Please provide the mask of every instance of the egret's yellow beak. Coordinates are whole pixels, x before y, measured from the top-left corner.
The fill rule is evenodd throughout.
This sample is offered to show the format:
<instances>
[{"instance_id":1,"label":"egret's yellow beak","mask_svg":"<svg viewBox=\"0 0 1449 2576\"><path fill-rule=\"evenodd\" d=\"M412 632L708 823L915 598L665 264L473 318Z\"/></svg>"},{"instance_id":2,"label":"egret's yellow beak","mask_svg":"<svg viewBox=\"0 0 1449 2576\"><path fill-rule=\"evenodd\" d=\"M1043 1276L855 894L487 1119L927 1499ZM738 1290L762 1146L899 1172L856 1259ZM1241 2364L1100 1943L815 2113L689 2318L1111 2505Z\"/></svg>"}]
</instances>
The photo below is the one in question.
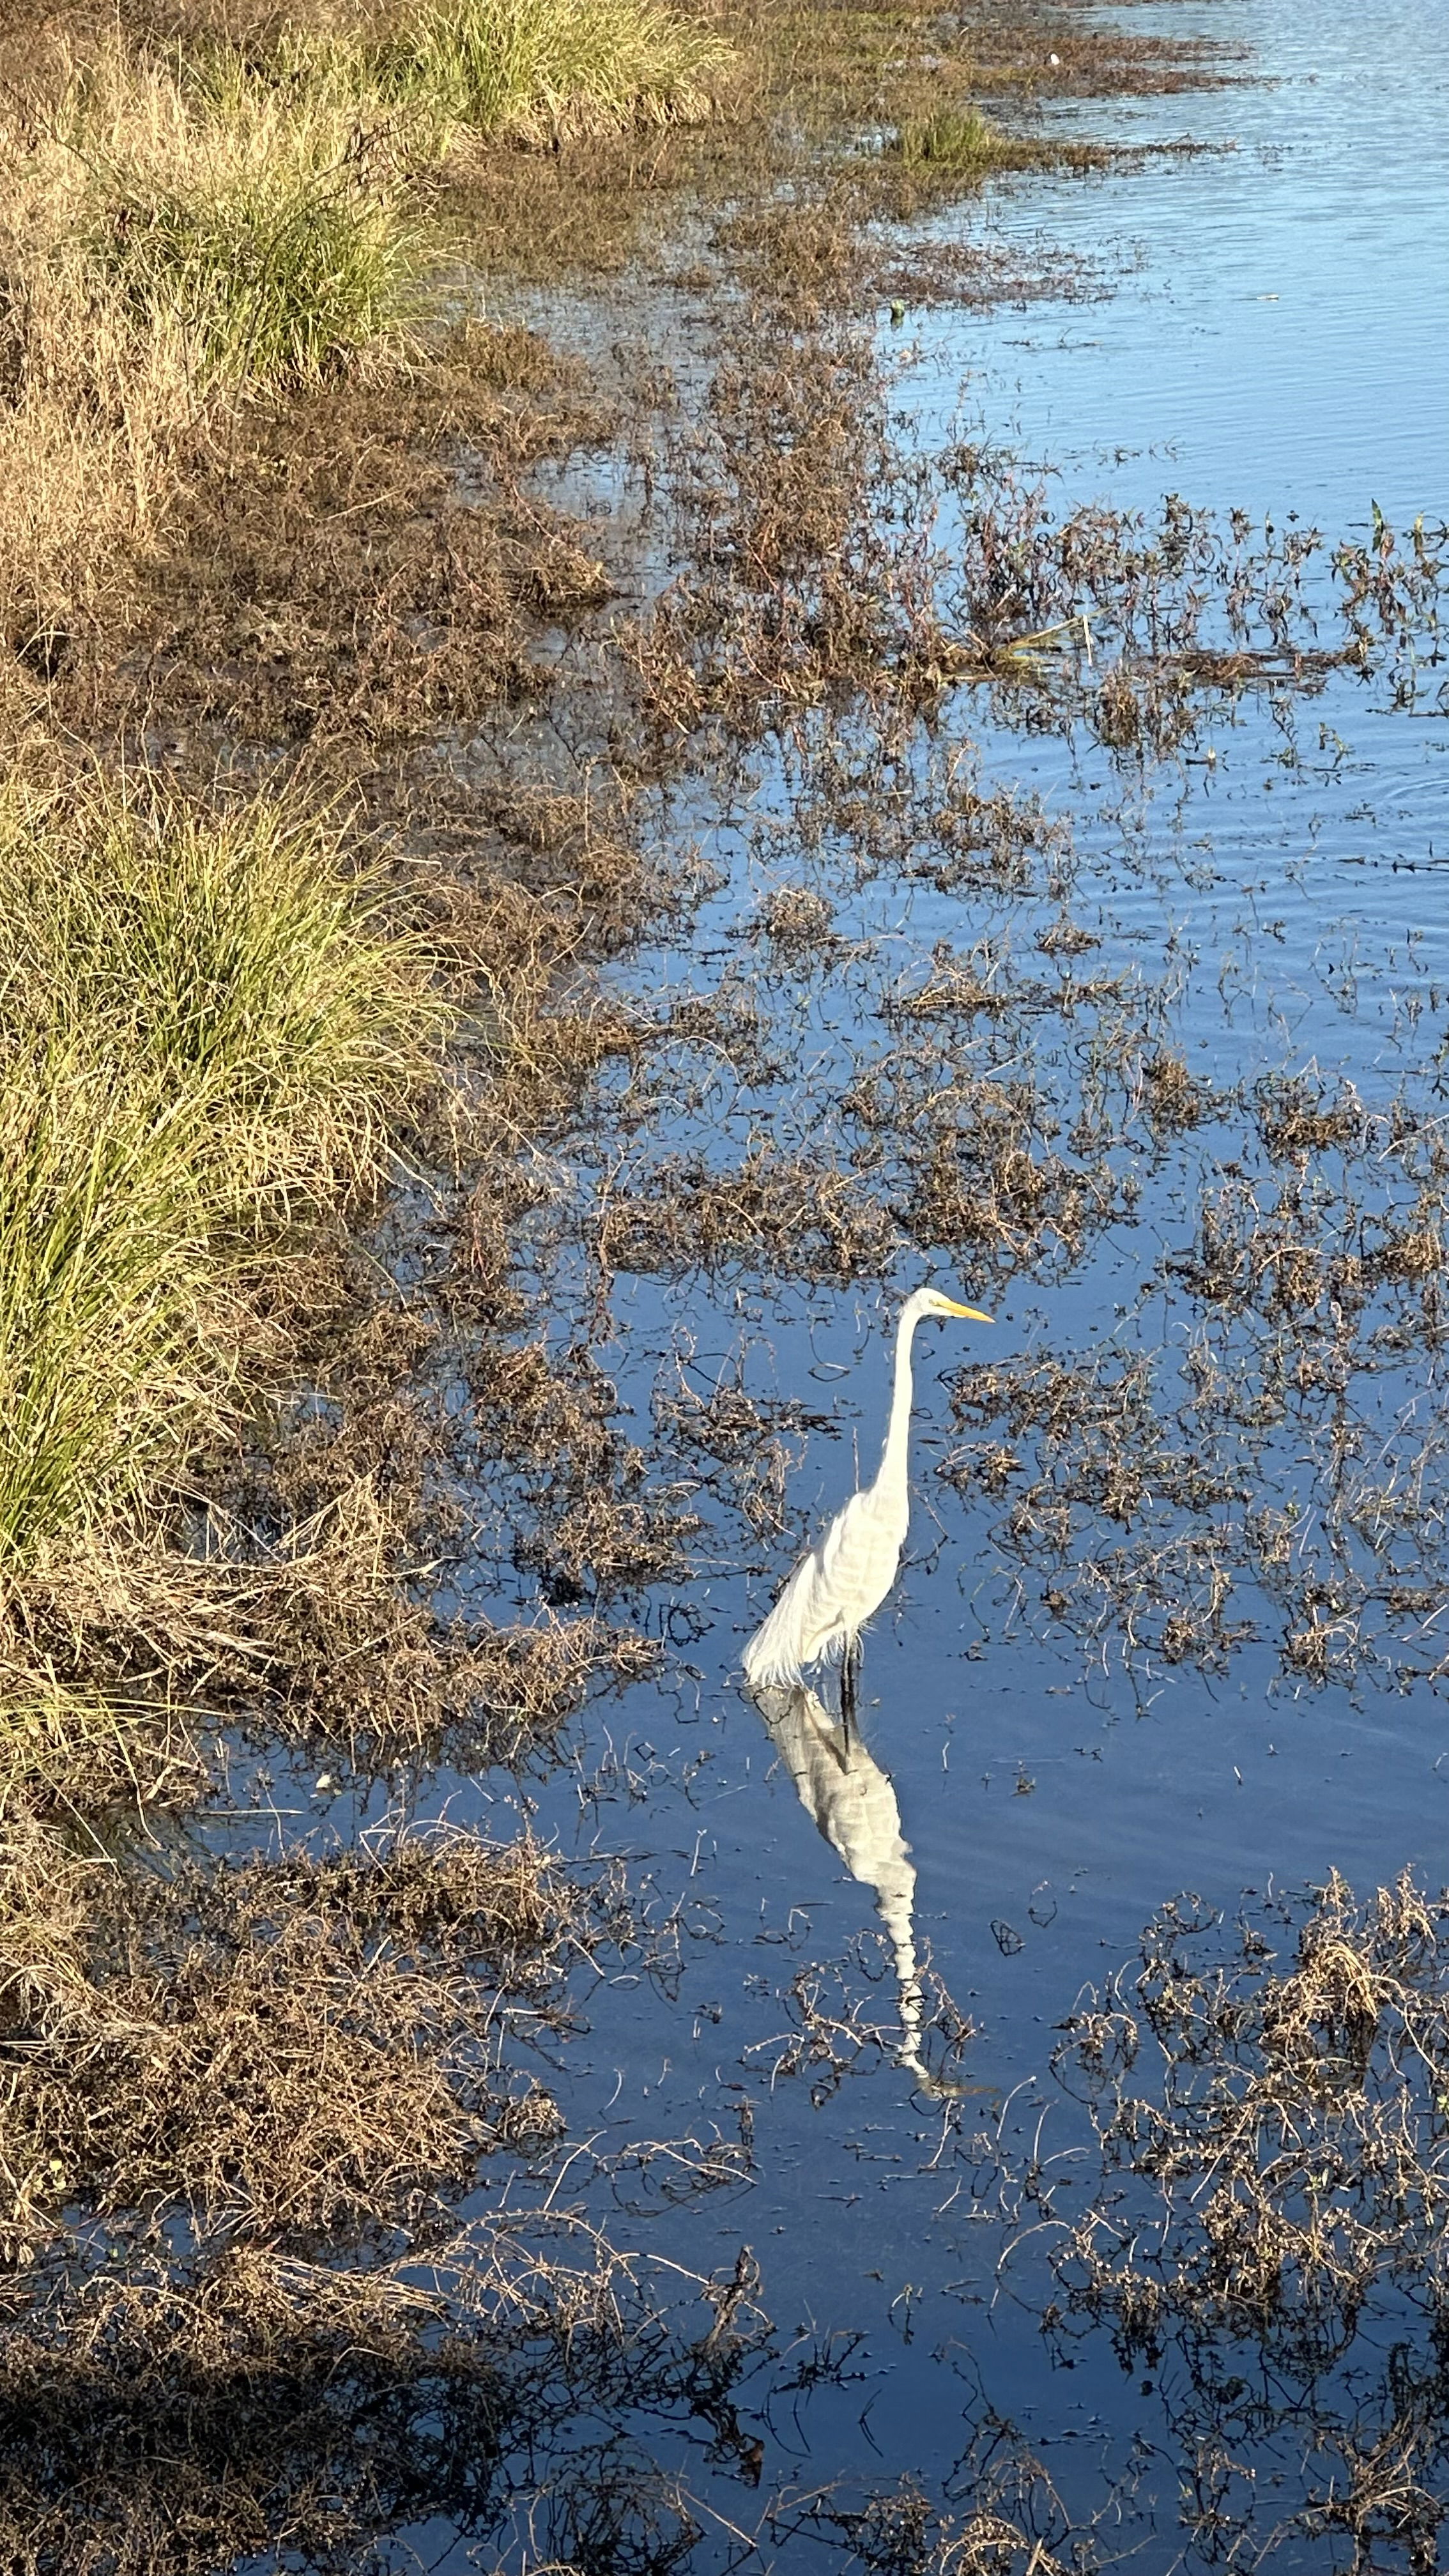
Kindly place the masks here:
<instances>
[{"instance_id":1,"label":"egret's yellow beak","mask_svg":"<svg viewBox=\"0 0 1449 2576\"><path fill-rule=\"evenodd\" d=\"M965 1319L990 1324L994 1322L994 1318L980 1310L945 1298L943 1301L950 1313Z\"/></svg>"}]
</instances>

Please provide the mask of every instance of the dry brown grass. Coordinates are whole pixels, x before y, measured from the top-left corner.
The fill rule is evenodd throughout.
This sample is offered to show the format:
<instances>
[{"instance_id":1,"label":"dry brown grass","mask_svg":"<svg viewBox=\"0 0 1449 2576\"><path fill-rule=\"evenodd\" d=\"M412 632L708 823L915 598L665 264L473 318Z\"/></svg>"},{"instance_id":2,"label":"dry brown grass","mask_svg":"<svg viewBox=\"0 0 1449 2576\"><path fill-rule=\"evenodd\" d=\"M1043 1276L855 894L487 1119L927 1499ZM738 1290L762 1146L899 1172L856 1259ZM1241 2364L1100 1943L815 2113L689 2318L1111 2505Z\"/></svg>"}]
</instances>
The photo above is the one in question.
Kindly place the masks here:
<instances>
[{"instance_id":1,"label":"dry brown grass","mask_svg":"<svg viewBox=\"0 0 1449 2576\"><path fill-rule=\"evenodd\" d=\"M921 1137L911 1156L912 1194L906 1220L913 1238L924 1247L962 1248L979 1264L1009 1266L1038 1265L1046 1259L1075 1260L1091 1237L1116 1219L1132 1194L1105 1159L1083 1162L1052 1150L1054 1123L1028 1083L1005 1084L983 1079L970 1085L970 1101L959 1098L953 1110L925 1103L915 1122Z\"/></svg>"},{"instance_id":2,"label":"dry brown grass","mask_svg":"<svg viewBox=\"0 0 1449 2576\"><path fill-rule=\"evenodd\" d=\"M674 1273L737 1263L794 1276L846 1278L877 1275L889 1265L899 1239L893 1221L862 1174L801 1162L760 1146L737 1171L716 1171L681 1158L659 1165L635 1194L611 1193L598 1222L598 1254L606 1270Z\"/></svg>"},{"instance_id":3,"label":"dry brown grass","mask_svg":"<svg viewBox=\"0 0 1449 2576\"><path fill-rule=\"evenodd\" d=\"M481 435L497 465L511 469L557 442L557 392L569 375L518 331L464 326L439 365L391 328L393 288L360 284L356 315L301 318L308 296L335 297L352 253L369 236L402 285L432 254L396 210L410 183L398 117L308 78L272 83L245 52L205 57L206 30L192 11L168 56L137 25L100 41L81 13L60 18L17 68L0 116L0 642L0 720L12 729L45 716L60 683L62 720L75 720L144 644L185 644L155 632L184 602L193 611L232 592L249 634L192 632L200 673L266 663L267 582L281 584L273 644L304 648L310 623L339 641L363 586L375 626L428 614L503 627L513 600L554 618L600 596L599 565L540 510L454 511L428 580L429 528L453 488L435 460L449 438ZM226 302L243 291L248 223L273 244L253 283L284 282L276 241L297 248L340 224L346 236L310 283L295 282L299 330L322 332L312 354L266 361L257 316ZM417 697L420 724L450 684L416 649L390 689ZM268 187L320 191L308 221L268 214ZM240 335L234 356L206 350L212 325ZM191 293L184 264L204 252L212 267ZM135 585L160 558L159 594ZM275 408L277 383L303 397ZM375 660L361 634L352 657Z\"/></svg>"},{"instance_id":4,"label":"dry brown grass","mask_svg":"<svg viewBox=\"0 0 1449 2576\"><path fill-rule=\"evenodd\" d=\"M46 689L116 619L129 565L149 555L198 456L218 430L217 399L205 382L196 315L164 300L141 310L126 271L105 253L108 226L144 236L153 208L184 184L205 188L195 157L208 149L174 75L131 56L115 32L101 38L78 17L52 21L33 45L0 110L0 276L4 279L6 400L0 410L0 634L10 649L1 662L0 719L13 726L44 706ZM215 118L206 132L219 151L244 153ZM333 116L334 136L315 141L319 167L346 132ZM292 148L279 123L277 147Z\"/></svg>"},{"instance_id":5,"label":"dry brown grass","mask_svg":"<svg viewBox=\"0 0 1449 2576\"><path fill-rule=\"evenodd\" d=\"M1255 1902L1231 1931L1191 1897L1165 1906L1144 1933L1139 1958L1104 1988L1081 1997L1058 2055L1058 2073L1092 2118L1084 2204L1066 2216L1048 2179L1036 2206L1054 2275L1042 2322L1060 2351L1105 2322L1124 2371L1158 2389L1179 2473L1175 2500L1186 2550L1251 2559L1345 2543L1358 2565L1434 2566L1445 2521L1444 2376L1446 2161L1446 1904L1406 1875L1362 1905L1334 1872L1309 1898Z\"/></svg>"},{"instance_id":6,"label":"dry brown grass","mask_svg":"<svg viewBox=\"0 0 1449 2576\"><path fill-rule=\"evenodd\" d=\"M64 2230L66 2208L84 2206L93 2223L142 2227L180 2211L196 2238L303 2252L317 2242L420 2230L471 2182L483 2153L550 2140L558 2114L536 2085L499 2083L492 2071L499 1992L525 1994L544 2013L559 1979L555 1952L582 1931L581 1907L543 1855L520 1843L495 1849L459 1833L314 1862L299 1856L222 1872L184 1867L170 1877L62 1863L51 1836L14 1818L6 1830L5 1919L0 1931L6 2050L14 2068L3 2113L3 2159L10 2195L1 2223L11 2265L28 2264Z\"/></svg>"},{"instance_id":7,"label":"dry brown grass","mask_svg":"<svg viewBox=\"0 0 1449 2576\"><path fill-rule=\"evenodd\" d=\"M807 2500L794 2514L780 2512L771 2525L781 2542L802 2533L846 2553L846 2564L868 2576L1091 2576L1104 2562L1105 2548L1091 2524L1075 2518L1044 2467L1004 2423L976 2439L955 2485L956 2495L970 2498L963 2509L943 2510L908 2477L853 2506L828 2489Z\"/></svg>"},{"instance_id":8,"label":"dry brown grass","mask_svg":"<svg viewBox=\"0 0 1449 2576\"><path fill-rule=\"evenodd\" d=\"M432 1604L440 1572L407 1543L406 1499L361 1475L307 1520L288 1523L271 1542L214 1506L206 1515L206 1556L147 1540L99 1544L39 1570L9 1605L4 1638L7 1759L28 1786L84 1813L102 1787L109 1802L153 1804L152 1762L140 1764L147 1784L129 1795L125 1748L130 1729L173 1746L174 1798L198 1786L195 1752L167 1708L188 1712L191 1726L228 1719L260 1737L294 1742L373 1772L443 1758L471 1767L526 1763L562 1731L593 1686L638 1678L652 1667L656 1651L642 1639L588 1620L494 1626L484 1619L440 1620ZM97 1789L85 1793L73 1767L91 1709L99 1735L86 1757L99 1766Z\"/></svg>"},{"instance_id":9,"label":"dry brown grass","mask_svg":"<svg viewBox=\"0 0 1449 2576\"><path fill-rule=\"evenodd\" d=\"M542 505L522 499L518 478L529 464L598 432L602 415L587 405L575 370L549 360L530 336L464 325L427 367L396 371L388 384L319 390L285 406L248 407L226 450L195 475L127 608L128 668L120 715L184 742L194 763L239 743L303 754L312 770L344 779L386 768L398 749L474 723L501 703L527 703L547 687L531 656L541 622L567 622L596 605L608 587L596 555ZM454 463L460 441L479 456L488 494L468 496ZM104 640L90 683L114 698L114 639Z\"/></svg>"},{"instance_id":10,"label":"dry brown grass","mask_svg":"<svg viewBox=\"0 0 1449 2576\"><path fill-rule=\"evenodd\" d=\"M814 1415L796 1398L764 1406L751 1396L739 1376L725 1375L703 1394L679 1362L676 1385L655 1395L655 1421L671 1455L692 1453L712 1464L715 1487L724 1484L755 1539L778 1539L790 1524L787 1497L792 1472L800 1460L796 1435L808 1427L823 1427L828 1417Z\"/></svg>"},{"instance_id":11,"label":"dry brown grass","mask_svg":"<svg viewBox=\"0 0 1449 2576\"><path fill-rule=\"evenodd\" d=\"M758 931L776 960L797 972L813 963L831 959L839 944L831 902L821 893L801 887L779 887L764 898L759 908Z\"/></svg>"}]
</instances>

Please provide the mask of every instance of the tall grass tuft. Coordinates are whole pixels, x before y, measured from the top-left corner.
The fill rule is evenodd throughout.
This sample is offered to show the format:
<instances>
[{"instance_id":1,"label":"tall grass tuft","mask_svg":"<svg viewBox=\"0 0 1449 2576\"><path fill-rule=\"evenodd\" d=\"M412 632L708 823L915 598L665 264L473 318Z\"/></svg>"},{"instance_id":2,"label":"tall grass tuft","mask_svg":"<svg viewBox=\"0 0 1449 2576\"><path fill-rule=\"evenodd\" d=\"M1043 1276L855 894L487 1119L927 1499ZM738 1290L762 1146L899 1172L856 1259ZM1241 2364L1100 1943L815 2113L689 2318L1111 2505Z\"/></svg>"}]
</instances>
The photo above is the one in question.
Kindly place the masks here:
<instances>
[{"instance_id":1,"label":"tall grass tuft","mask_svg":"<svg viewBox=\"0 0 1449 2576\"><path fill-rule=\"evenodd\" d=\"M728 58L728 47L714 33L654 0L420 0L401 14L375 55L380 79L396 93L423 98L483 134L510 133L534 140L552 140L562 130L608 132L634 123L692 119L708 112L713 82Z\"/></svg>"},{"instance_id":2,"label":"tall grass tuft","mask_svg":"<svg viewBox=\"0 0 1449 2576\"><path fill-rule=\"evenodd\" d=\"M126 1503L223 1403L238 1347L237 1273L265 1258L283 1221L381 1175L392 1121L433 1069L448 1017L419 942L388 927L375 892L348 876L335 834L315 818L290 822L263 800L211 817L98 785L62 801L8 788L0 797L0 913L13 930L0 985L0 1574L22 1568L69 1526Z\"/></svg>"},{"instance_id":3,"label":"tall grass tuft","mask_svg":"<svg viewBox=\"0 0 1449 2576\"><path fill-rule=\"evenodd\" d=\"M200 1309L206 1282L205 1209L196 1190L193 1144L186 1104L165 1104L142 1084L119 1084L103 1066L40 1046L7 1052L0 1070L0 1571L25 1567L54 1535L100 1500L124 1507L185 1426L194 1432L219 1373L206 1359Z\"/></svg>"},{"instance_id":4,"label":"tall grass tuft","mask_svg":"<svg viewBox=\"0 0 1449 2576\"><path fill-rule=\"evenodd\" d=\"M431 1073L448 1014L431 981L428 950L387 925L377 889L344 869L335 830L318 816L293 817L264 799L218 814L97 784L75 804L11 792L0 803L0 912L13 926L9 967L0 990L0 1033L19 1028L142 1070L166 1098L202 1109L222 1186L261 1218L308 1192L325 1196L374 1173L388 1122Z\"/></svg>"},{"instance_id":5,"label":"tall grass tuft","mask_svg":"<svg viewBox=\"0 0 1449 2576\"><path fill-rule=\"evenodd\" d=\"M111 605L117 559L145 556L181 479L183 455L197 405L188 354L173 323L139 334L121 299L100 280L80 247L81 222L75 189L31 162L9 193L0 129L0 713L34 699L37 684L62 669L77 637L103 624Z\"/></svg>"},{"instance_id":6,"label":"tall grass tuft","mask_svg":"<svg viewBox=\"0 0 1449 2576\"><path fill-rule=\"evenodd\" d=\"M261 78L240 51L216 49L190 79L109 56L78 94L76 143L91 175L84 237L94 268L116 285L142 329L180 328L196 370L242 380L313 381L377 340L404 312L419 261L398 172L346 64L313 46L292 65L293 77Z\"/></svg>"},{"instance_id":7,"label":"tall grass tuft","mask_svg":"<svg viewBox=\"0 0 1449 2576\"><path fill-rule=\"evenodd\" d=\"M953 176L981 172L1022 157L1022 147L975 107L942 109L930 118L907 123L901 130L897 148L901 159L910 167L930 166Z\"/></svg>"}]
</instances>

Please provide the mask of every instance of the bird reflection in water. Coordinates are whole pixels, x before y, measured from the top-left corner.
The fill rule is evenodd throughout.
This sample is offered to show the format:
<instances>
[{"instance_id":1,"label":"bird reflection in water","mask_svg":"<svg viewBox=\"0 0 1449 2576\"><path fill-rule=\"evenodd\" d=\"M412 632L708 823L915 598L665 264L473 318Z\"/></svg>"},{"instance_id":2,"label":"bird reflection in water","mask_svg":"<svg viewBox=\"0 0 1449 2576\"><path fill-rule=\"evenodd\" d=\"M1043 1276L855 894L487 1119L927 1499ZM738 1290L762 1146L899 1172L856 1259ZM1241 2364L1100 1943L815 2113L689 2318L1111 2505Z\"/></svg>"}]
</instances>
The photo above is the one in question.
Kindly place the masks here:
<instances>
[{"instance_id":1,"label":"bird reflection in water","mask_svg":"<svg viewBox=\"0 0 1449 2576\"><path fill-rule=\"evenodd\" d=\"M815 1692L802 1682L789 1688L760 1687L750 1693L803 1804L854 1880L871 1887L893 1952L902 2038L896 2059L933 2096L955 2096L966 2090L933 2074L920 2055L925 2005L912 1923L917 1873L902 1833L899 1809L892 1781L871 1756L854 1725L835 1721Z\"/></svg>"}]
</instances>

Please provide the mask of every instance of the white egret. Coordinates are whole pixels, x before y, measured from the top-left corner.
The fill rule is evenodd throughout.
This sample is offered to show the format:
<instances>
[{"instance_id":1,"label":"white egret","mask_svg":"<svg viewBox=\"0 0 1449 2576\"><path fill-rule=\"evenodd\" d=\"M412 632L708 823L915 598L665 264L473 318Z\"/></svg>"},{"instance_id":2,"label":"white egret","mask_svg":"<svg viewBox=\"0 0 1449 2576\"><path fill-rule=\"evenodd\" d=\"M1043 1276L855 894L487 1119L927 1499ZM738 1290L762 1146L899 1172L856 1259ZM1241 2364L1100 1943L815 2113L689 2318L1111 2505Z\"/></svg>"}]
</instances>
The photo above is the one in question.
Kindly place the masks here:
<instances>
[{"instance_id":1,"label":"white egret","mask_svg":"<svg viewBox=\"0 0 1449 2576\"><path fill-rule=\"evenodd\" d=\"M852 1496L793 1572L770 1613L744 1649L744 1672L751 1688L789 1689L800 1683L807 1667L838 1657L842 1659L842 1705L847 1716L854 1705L855 1664L861 1629L888 1595L894 1583L909 1522L908 1443L913 1394L912 1345L917 1326L927 1317L958 1318L988 1323L992 1318L931 1288L918 1289L901 1311L896 1345L893 1396L880 1468L875 1480Z\"/></svg>"}]
</instances>

